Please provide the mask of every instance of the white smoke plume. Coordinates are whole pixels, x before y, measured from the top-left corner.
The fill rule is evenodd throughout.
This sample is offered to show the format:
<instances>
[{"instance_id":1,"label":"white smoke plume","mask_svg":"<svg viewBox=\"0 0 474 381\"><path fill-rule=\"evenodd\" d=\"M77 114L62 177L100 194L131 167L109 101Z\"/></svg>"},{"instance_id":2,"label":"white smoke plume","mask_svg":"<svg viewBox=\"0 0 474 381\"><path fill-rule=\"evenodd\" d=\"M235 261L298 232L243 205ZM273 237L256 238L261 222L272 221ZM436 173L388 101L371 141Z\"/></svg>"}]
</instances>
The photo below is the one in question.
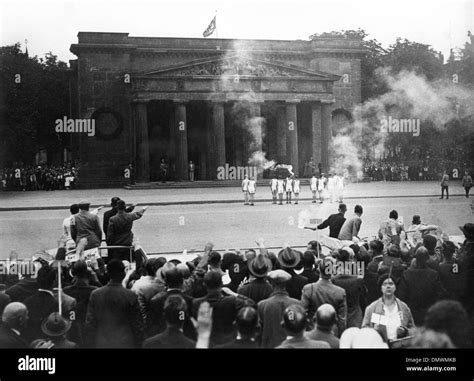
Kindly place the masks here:
<instances>
[{"instance_id":1,"label":"white smoke plume","mask_svg":"<svg viewBox=\"0 0 474 381\"><path fill-rule=\"evenodd\" d=\"M267 160L265 152L260 151L256 151L252 153L252 154L247 163L251 165L251 166L255 166L264 170L270 169L271 168L275 166L276 162L272 160Z\"/></svg>"},{"instance_id":2,"label":"white smoke plume","mask_svg":"<svg viewBox=\"0 0 474 381\"><path fill-rule=\"evenodd\" d=\"M331 160L334 159L330 170L337 172L346 168L354 175L360 178L363 158L369 150L377 156L383 152L388 134L381 129L381 121L389 117L400 119L420 119L420 130L427 123L442 130L447 123L458 118L474 114L474 95L473 91L447 80L429 81L424 77L413 72L403 71L395 75L391 73L390 68L379 68L376 73L385 83L390 91L376 98L371 99L355 107L353 113L354 120L339 131L332 140L330 149L332 154Z\"/></svg>"}]
</instances>

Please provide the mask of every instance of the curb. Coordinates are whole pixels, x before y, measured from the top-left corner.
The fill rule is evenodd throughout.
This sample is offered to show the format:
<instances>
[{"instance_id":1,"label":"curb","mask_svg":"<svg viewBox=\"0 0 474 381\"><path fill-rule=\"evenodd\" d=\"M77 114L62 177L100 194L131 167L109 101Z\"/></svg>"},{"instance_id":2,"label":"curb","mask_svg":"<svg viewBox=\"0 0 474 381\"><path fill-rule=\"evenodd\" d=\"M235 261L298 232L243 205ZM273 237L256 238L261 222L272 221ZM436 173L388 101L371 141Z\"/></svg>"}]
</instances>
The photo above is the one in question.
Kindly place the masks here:
<instances>
[{"instance_id":1,"label":"curb","mask_svg":"<svg viewBox=\"0 0 474 381\"><path fill-rule=\"evenodd\" d=\"M244 202L240 199L214 200L203 200L181 201L158 202L144 203L136 203L137 206L145 205L152 206L191 205L214 204L233 204L231 203L239 204ZM17 211L30 211L53 210L60 210L69 209L70 205L53 205L49 206L14 207L1 207L0 212ZM356 197L358 196L345 197L345 200L364 199L381 199L404 198L439 198L439 195L387 195L385 196L366 196ZM266 202L271 203L273 199L267 198L269 199L258 199L254 200L255 204ZM465 197L465 194L456 194L449 196L453 197ZM311 201L313 198L300 198L299 201ZM91 204L90 207L95 207L104 206L103 204ZM109 205L105 205L107 208Z\"/></svg>"}]
</instances>

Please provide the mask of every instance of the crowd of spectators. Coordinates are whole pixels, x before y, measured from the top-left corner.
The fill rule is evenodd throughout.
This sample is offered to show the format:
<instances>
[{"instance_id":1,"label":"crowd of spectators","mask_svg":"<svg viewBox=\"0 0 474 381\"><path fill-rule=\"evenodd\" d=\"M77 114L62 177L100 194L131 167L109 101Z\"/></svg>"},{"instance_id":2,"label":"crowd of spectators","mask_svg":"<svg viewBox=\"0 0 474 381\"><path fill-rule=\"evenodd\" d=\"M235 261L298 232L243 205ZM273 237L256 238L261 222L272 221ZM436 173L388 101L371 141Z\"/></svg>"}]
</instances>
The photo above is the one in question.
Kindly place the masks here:
<instances>
[{"instance_id":1,"label":"crowd of spectators","mask_svg":"<svg viewBox=\"0 0 474 381\"><path fill-rule=\"evenodd\" d=\"M422 162L419 160L398 160L388 158L384 159L365 159L363 163L363 169L364 175L368 177L373 181L416 181L439 180L444 170L448 169L450 174L453 170L457 170L460 179L461 178L466 166L450 160L429 160Z\"/></svg>"},{"instance_id":2,"label":"crowd of spectators","mask_svg":"<svg viewBox=\"0 0 474 381\"><path fill-rule=\"evenodd\" d=\"M419 216L414 216L412 226L405 228L393 209L372 241L342 241L342 247L323 254L321 242L311 241L302 252L288 246L274 253L267 250L262 240L257 241L258 249L220 253L209 242L201 254L188 261L147 256L137 250L132 264L120 252L104 258L100 257L85 260L83 253L74 259L68 260L71 249L64 238L53 260L36 255L32 259L37 272L0 275L0 347L69 348L297 348L427 347L464 348L473 346L474 296L474 223L461 226L465 239L463 245L456 244L431 225L423 225ZM136 212L126 206L124 201L114 197L105 222L108 244L132 245L132 221L141 218L146 209ZM83 250L100 245L91 235L102 233L99 217L88 211L88 202L71 207L69 225L74 243Z\"/></svg>"},{"instance_id":3,"label":"crowd of spectators","mask_svg":"<svg viewBox=\"0 0 474 381\"><path fill-rule=\"evenodd\" d=\"M59 166L43 164L26 166L22 165L15 165L11 167L0 169L1 191L29 191L44 190L48 191L69 189L73 189L78 175L78 168L77 164L71 163L67 163Z\"/></svg>"}]
</instances>

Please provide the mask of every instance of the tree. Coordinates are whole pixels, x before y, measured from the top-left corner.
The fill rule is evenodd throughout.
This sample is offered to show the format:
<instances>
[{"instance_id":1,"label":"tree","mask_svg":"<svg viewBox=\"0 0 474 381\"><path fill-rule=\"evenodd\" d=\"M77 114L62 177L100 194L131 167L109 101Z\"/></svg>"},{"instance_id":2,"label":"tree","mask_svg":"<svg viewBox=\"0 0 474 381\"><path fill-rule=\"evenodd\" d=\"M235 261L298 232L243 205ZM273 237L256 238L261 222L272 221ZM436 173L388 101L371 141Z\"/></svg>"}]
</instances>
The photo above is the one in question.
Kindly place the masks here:
<instances>
[{"instance_id":1,"label":"tree","mask_svg":"<svg viewBox=\"0 0 474 381\"><path fill-rule=\"evenodd\" d=\"M384 58L385 66L391 67L392 73L396 74L404 70L407 71L412 71L427 78L427 79L431 81L435 79L442 78L444 72L443 65L443 57L441 53L435 51L428 45L414 42L404 39L398 38L395 44L390 45L388 52Z\"/></svg>"},{"instance_id":2,"label":"tree","mask_svg":"<svg viewBox=\"0 0 474 381\"><path fill-rule=\"evenodd\" d=\"M33 163L35 155L39 149L46 149L50 154L61 152L66 143L66 136L58 136L55 131L55 120L68 115L68 75L67 64L57 60L57 56L47 53L44 59L36 57L30 58L20 50L21 46L17 44L10 46L0 47L0 138L3 143L0 147L0 164L4 165L16 162Z\"/></svg>"}]
</instances>

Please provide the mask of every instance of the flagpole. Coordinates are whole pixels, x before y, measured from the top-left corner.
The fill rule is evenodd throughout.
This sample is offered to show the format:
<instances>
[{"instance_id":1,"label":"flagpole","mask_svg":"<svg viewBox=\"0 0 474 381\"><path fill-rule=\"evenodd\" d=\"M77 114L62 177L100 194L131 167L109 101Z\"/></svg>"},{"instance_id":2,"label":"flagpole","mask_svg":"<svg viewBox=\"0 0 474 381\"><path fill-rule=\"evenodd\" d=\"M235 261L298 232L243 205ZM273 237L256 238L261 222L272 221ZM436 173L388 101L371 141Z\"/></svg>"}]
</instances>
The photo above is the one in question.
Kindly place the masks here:
<instances>
[{"instance_id":1,"label":"flagpole","mask_svg":"<svg viewBox=\"0 0 474 381\"><path fill-rule=\"evenodd\" d=\"M216 38L218 38L218 34L217 21L217 9L215 12L215 24Z\"/></svg>"}]
</instances>

